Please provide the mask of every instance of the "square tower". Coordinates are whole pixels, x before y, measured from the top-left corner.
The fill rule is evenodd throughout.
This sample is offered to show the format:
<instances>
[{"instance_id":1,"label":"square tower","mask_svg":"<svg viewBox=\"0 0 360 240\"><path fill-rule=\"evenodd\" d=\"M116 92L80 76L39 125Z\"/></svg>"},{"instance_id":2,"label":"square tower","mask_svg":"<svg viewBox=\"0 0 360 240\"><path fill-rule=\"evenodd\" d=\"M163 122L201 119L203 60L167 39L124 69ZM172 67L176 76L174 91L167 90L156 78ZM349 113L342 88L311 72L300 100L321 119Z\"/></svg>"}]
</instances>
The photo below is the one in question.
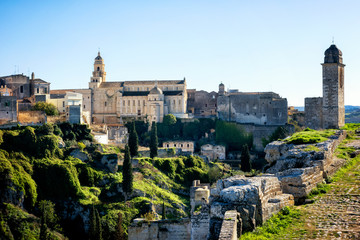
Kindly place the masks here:
<instances>
[{"instance_id":1,"label":"square tower","mask_svg":"<svg viewBox=\"0 0 360 240\"><path fill-rule=\"evenodd\" d=\"M325 55L324 62L322 65L323 69L323 104L322 108L323 116L323 128L327 129L332 128L339 128L345 126L345 118L344 95L344 66L342 56L342 52L333 44L325 51Z\"/></svg>"}]
</instances>

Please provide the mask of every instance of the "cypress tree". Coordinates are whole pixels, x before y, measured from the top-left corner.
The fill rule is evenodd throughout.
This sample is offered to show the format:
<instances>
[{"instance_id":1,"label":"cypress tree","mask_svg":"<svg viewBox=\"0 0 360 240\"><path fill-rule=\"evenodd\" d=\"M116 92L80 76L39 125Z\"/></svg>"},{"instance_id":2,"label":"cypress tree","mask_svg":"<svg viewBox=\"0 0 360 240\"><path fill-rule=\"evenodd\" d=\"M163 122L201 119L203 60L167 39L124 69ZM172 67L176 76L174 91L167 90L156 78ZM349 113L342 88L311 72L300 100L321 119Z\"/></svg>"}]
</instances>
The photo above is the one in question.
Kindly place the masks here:
<instances>
[{"instance_id":1,"label":"cypress tree","mask_svg":"<svg viewBox=\"0 0 360 240\"><path fill-rule=\"evenodd\" d=\"M98 210L95 210L96 218L96 238L97 240L101 240L103 239L102 234L102 226L101 221Z\"/></svg>"},{"instance_id":2,"label":"cypress tree","mask_svg":"<svg viewBox=\"0 0 360 240\"><path fill-rule=\"evenodd\" d=\"M96 214L94 206L92 206L92 209L90 215L90 222L89 235L89 239L92 240L96 240L97 236L96 237L97 225L96 218Z\"/></svg>"},{"instance_id":3,"label":"cypress tree","mask_svg":"<svg viewBox=\"0 0 360 240\"><path fill-rule=\"evenodd\" d=\"M123 225L122 227L123 222L122 215L120 211L118 214L118 220L115 233L113 239L116 240L123 240L125 239Z\"/></svg>"},{"instance_id":4,"label":"cypress tree","mask_svg":"<svg viewBox=\"0 0 360 240\"><path fill-rule=\"evenodd\" d=\"M162 220L166 219L166 209L164 201L163 202L162 211L163 209L162 214Z\"/></svg>"},{"instance_id":5,"label":"cypress tree","mask_svg":"<svg viewBox=\"0 0 360 240\"><path fill-rule=\"evenodd\" d=\"M123 190L126 194L131 193L133 190L133 173L130 155L129 147L127 144L125 147L125 153L123 167L123 182L122 186Z\"/></svg>"},{"instance_id":6,"label":"cypress tree","mask_svg":"<svg viewBox=\"0 0 360 240\"><path fill-rule=\"evenodd\" d=\"M243 144L241 155L241 170L244 172L249 172L251 171L251 167L250 156L249 149L247 144L245 144L244 146Z\"/></svg>"},{"instance_id":7,"label":"cypress tree","mask_svg":"<svg viewBox=\"0 0 360 240\"><path fill-rule=\"evenodd\" d=\"M138 137L135 126L135 122L132 122L130 129L129 138L128 142L130 150L131 157L139 155L138 154Z\"/></svg>"},{"instance_id":8,"label":"cypress tree","mask_svg":"<svg viewBox=\"0 0 360 240\"><path fill-rule=\"evenodd\" d=\"M153 158L157 156L158 154L158 141L157 130L157 126L155 122L152 122L151 134L150 141L150 158Z\"/></svg>"}]
</instances>

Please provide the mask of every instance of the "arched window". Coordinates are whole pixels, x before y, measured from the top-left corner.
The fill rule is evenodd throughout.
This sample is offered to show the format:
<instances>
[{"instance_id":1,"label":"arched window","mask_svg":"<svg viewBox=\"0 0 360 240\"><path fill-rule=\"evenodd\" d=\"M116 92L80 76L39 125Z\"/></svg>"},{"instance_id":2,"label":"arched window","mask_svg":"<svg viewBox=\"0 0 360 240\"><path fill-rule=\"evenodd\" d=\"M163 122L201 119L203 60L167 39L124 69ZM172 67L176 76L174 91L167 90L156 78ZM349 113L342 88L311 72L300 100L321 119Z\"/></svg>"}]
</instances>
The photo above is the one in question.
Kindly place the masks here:
<instances>
[{"instance_id":1,"label":"arched window","mask_svg":"<svg viewBox=\"0 0 360 240\"><path fill-rule=\"evenodd\" d=\"M100 67L97 67L97 71L100 71Z\"/></svg>"}]
</instances>

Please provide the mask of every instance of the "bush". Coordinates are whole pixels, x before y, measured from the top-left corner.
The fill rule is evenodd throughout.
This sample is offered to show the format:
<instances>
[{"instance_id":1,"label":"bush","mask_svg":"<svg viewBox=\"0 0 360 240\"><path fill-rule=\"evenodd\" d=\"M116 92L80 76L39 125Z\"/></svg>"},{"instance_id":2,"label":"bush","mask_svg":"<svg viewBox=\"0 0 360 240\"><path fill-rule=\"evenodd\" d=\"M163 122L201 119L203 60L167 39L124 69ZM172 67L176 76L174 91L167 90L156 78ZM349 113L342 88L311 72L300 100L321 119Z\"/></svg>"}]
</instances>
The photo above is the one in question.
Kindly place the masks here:
<instances>
[{"instance_id":1,"label":"bush","mask_svg":"<svg viewBox=\"0 0 360 240\"><path fill-rule=\"evenodd\" d=\"M69 197L77 199L84 197L78 177L77 171L73 163L69 161L62 161L57 159L51 160L45 159L40 160L34 160L34 172L33 176L34 180L38 183L38 192L42 199L68 199Z\"/></svg>"},{"instance_id":2,"label":"bush","mask_svg":"<svg viewBox=\"0 0 360 240\"><path fill-rule=\"evenodd\" d=\"M251 149L253 140L252 139L252 135L245 132L245 131L241 126L236 124L237 123L229 123L224 121L218 120L216 123L216 140L217 144L222 144L226 146L228 151L240 151L242 145L247 144L249 148L250 149Z\"/></svg>"},{"instance_id":3,"label":"bush","mask_svg":"<svg viewBox=\"0 0 360 240\"><path fill-rule=\"evenodd\" d=\"M32 110L35 111L43 111L49 116L59 115L57 108L53 104L44 102L38 102L33 106Z\"/></svg>"}]
</instances>

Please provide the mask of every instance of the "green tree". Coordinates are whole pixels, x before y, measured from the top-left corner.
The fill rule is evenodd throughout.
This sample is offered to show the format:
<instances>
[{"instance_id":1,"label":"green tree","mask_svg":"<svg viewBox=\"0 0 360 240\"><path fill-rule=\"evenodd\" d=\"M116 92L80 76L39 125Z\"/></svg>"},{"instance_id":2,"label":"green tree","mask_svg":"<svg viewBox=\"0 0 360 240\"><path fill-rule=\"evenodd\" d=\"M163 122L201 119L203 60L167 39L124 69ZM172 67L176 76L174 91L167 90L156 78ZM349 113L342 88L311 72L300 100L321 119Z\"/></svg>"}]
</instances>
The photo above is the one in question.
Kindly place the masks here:
<instances>
[{"instance_id":1,"label":"green tree","mask_svg":"<svg viewBox=\"0 0 360 240\"><path fill-rule=\"evenodd\" d=\"M125 195L132 193L133 189L133 171L131 162L130 153L128 145L126 145L125 148L125 153L123 167L123 181L122 186L123 190L125 193Z\"/></svg>"},{"instance_id":2,"label":"green tree","mask_svg":"<svg viewBox=\"0 0 360 240\"><path fill-rule=\"evenodd\" d=\"M20 132L19 137L20 139L19 144L22 150L30 154L34 154L36 151L36 147L37 147L36 143L37 141L37 137L35 133L34 128L27 126L25 129Z\"/></svg>"},{"instance_id":3,"label":"green tree","mask_svg":"<svg viewBox=\"0 0 360 240\"><path fill-rule=\"evenodd\" d=\"M175 116L172 114L168 114L164 116L163 121L164 124L170 126L170 125L174 125L177 121Z\"/></svg>"},{"instance_id":4,"label":"green tree","mask_svg":"<svg viewBox=\"0 0 360 240\"><path fill-rule=\"evenodd\" d=\"M150 158L153 158L157 156L158 154L158 141L157 130L157 126L155 122L154 123L153 121L151 130L150 145Z\"/></svg>"},{"instance_id":5,"label":"green tree","mask_svg":"<svg viewBox=\"0 0 360 240\"><path fill-rule=\"evenodd\" d=\"M32 110L35 111L43 111L49 116L59 115L59 113L55 105L54 105L50 103L42 102L38 102L33 106Z\"/></svg>"},{"instance_id":6,"label":"green tree","mask_svg":"<svg viewBox=\"0 0 360 240\"><path fill-rule=\"evenodd\" d=\"M48 239L48 228L59 231L60 230L61 230L58 224L57 225L58 218L56 214L55 213L55 204L50 201L46 200L43 200L39 202L39 206L41 213L40 233L39 240L44 240Z\"/></svg>"},{"instance_id":7,"label":"green tree","mask_svg":"<svg viewBox=\"0 0 360 240\"><path fill-rule=\"evenodd\" d=\"M132 124L130 128L129 140L128 141L129 146L130 150L131 157L139 155L138 154L138 136L135 127L135 122L132 122Z\"/></svg>"},{"instance_id":8,"label":"green tree","mask_svg":"<svg viewBox=\"0 0 360 240\"><path fill-rule=\"evenodd\" d=\"M119 212L118 215L118 219L115 232L114 234L114 238L112 239L117 240L125 240L126 238L125 239L125 234L123 226L123 218L121 212Z\"/></svg>"},{"instance_id":9,"label":"green tree","mask_svg":"<svg viewBox=\"0 0 360 240\"><path fill-rule=\"evenodd\" d=\"M89 235L89 239L92 240L96 240L97 238L97 225L96 214L96 210L93 204L92 207L90 214L90 220Z\"/></svg>"},{"instance_id":10,"label":"green tree","mask_svg":"<svg viewBox=\"0 0 360 240\"><path fill-rule=\"evenodd\" d=\"M166 218L166 208L165 203L163 200L162 211L162 220L165 220Z\"/></svg>"},{"instance_id":11,"label":"green tree","mask_svg":"<svg viewBox=\"0 0 360 240\"><path fill-rule=\"evenodd\" d=\"M241 170L244 172L249 172L251 171L251 167L250 156L249 149L247 144L245 144L244 146L243 144L241 155Z\"/></svg>"},{"instance_id":12,"label":"green tree","mask_svg":"<svg viewBox=\"0 0 360 240\"><path fill-rule=\"evenodd\" d=\"M102 229L102 225L100 216L98 211L96 208L95 212L96 216L96 238L97 240L101 240L103 239L102 234L103 230Z\"/></svg>"}]
</instances>

